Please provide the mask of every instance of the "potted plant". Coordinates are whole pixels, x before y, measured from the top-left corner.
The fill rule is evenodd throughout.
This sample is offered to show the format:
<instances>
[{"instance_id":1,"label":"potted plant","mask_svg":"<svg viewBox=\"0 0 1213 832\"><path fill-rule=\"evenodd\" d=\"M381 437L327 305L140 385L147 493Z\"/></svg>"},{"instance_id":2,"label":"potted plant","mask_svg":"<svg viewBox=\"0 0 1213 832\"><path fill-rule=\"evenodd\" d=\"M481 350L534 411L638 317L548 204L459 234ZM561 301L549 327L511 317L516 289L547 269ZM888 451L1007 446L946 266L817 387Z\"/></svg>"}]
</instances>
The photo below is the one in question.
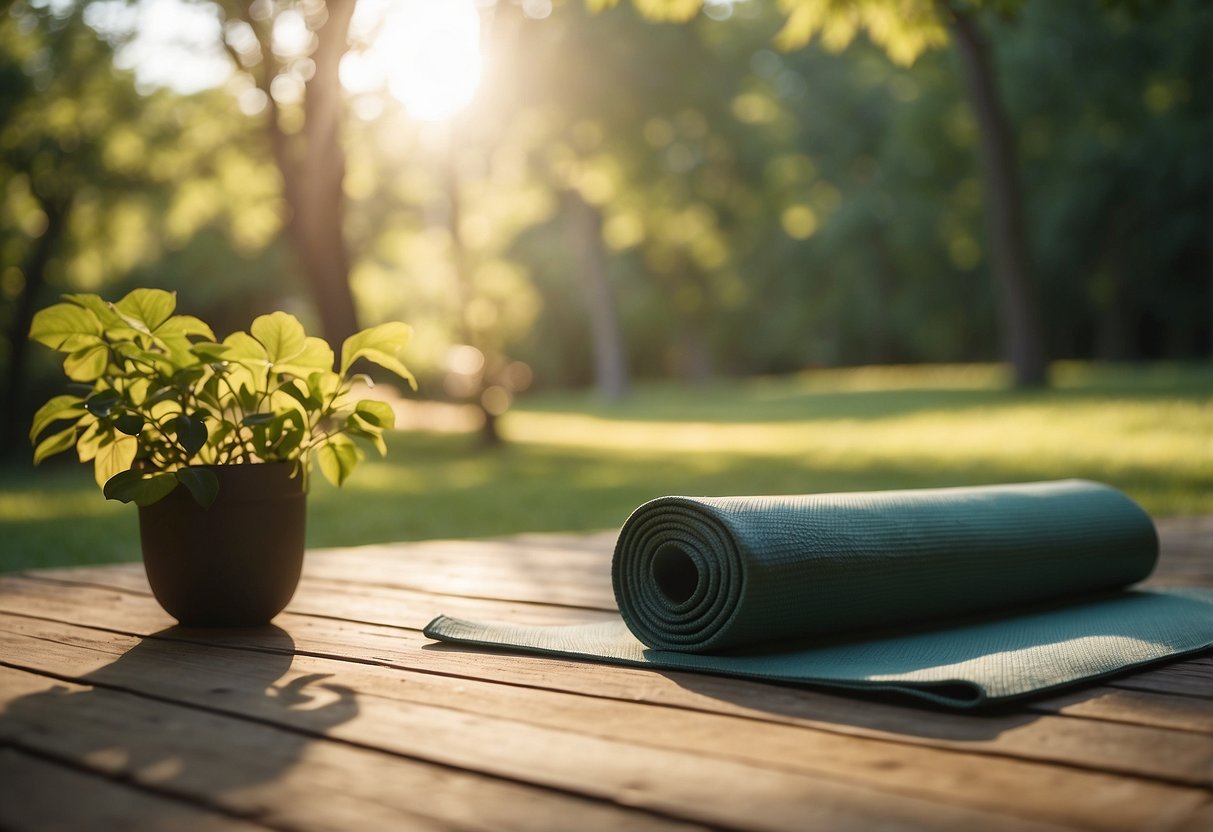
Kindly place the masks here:
<instances>
[{"instance_id":1,"label":"potted plant","mask_svg":"<svg viewBox=\"0 0 1213 832\"><path fill-rule=\"evenodd\" d=\"M75 446L81 462L90 462L106 498L137 504L144 564L155 598L182 624L200 626L247 626L265 623L283 609L295 590L303 560L306 486L313 466L335 485L341 485L365 455L355 440L385 454L384 431L394 426L394 411L385 401L353 400L354 362L361 358L388 369L416 388L415 380L398 356L412 330L401 322L386 323L360 332L345 340L336 370L333 351L323 339L308 336L296 318L281 311L255 318L248 332L235 332L219 342L208 325L196 317L175 314L175 294L158 289L136 289L114 304L92 294L73 294L36 314L29 337L65 354L63 366L75 392L53 397L36 412L30 431L35 463Z\"/></svg>"}]
</instances>

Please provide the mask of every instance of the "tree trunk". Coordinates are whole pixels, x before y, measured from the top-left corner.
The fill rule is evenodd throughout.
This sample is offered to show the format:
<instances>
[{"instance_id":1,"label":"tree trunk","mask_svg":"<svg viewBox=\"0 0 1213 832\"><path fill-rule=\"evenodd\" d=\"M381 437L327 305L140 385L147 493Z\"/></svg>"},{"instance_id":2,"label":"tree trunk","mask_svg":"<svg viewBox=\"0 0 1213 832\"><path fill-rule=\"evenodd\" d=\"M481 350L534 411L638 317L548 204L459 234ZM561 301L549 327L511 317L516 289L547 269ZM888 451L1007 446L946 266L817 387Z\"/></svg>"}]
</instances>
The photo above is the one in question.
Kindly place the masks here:
<instances>
[{"instance_id":1,"label":"tree trunk","mask_svg":"<svg viewBox=\"0 0 1213 832\"><path fill-rule=\"evenodd\" d=\"M608 278L606 256L602 241L602 219L598 210L586 202L578 192L570 190L564 193L577 261L591 326L596 386L600 395L607 401L618 401L626 396L630 387L630 379L614 293Z\"/></svg>"},{"instance_id":2,"label":"tree trunk","mask_svg":"<svg viewBox=\"0 0 1213 832\"><path fill-rule=\"evenodd\" d=\"M355 5L355 0L327 0L325 22L315 30L317 45L311 57L315 64L315 73L305 84L303 128L290 134L282 126L279 109L271 93L271 84L281 68L271 50L273 19L254 20L248 3L224 2L225 12L250 24L260 43L262 59L256 66L244 66L230 44L224 43L236 64L248 70L267 97L267 127L275 160L283 182L283 198L286 205L285 232L317 312L325 339L338 351L343 341L358 330L357 314L349 281L350 260L344 234L345 197L343 187L345 161L340 132L343 118L343 97L338 73L340 62L348 47L349 24Z\"/></svg>"},{"instance_id":3,"label":"tree trunk","mask_svg":"<svg viewBox=\"0 0 1213 832\"><path fill-rule=\"evenodd\" d=\"M964 69L965 81L979 131L983 179L986 196L985 214L991 249L991 267L998 289L998 310L1002 356L1012 367L1016 386L1040 386L1047 382L1047 364L1043 344L1038 301L1030 270L1022 198L1016 168L1016 155L1007 116L996 86L988 42L971 16L952 8L949 21Z\"/></svg>"},{"instance_id":4,"label":"tree trunk","mask_svg":"<svg viewBox=\"0 0 1213 832\"><path fill-rule=\"evenodd\" d=\"M343 107L342 91L338 74L340 62L348 47L349 24L355 5L354 0L327 0L328 19L317 30L317 48L312 56L316 69L305 90L302 163L290 168L297 184L291 190L297 199L290 206L292 214L291 228L302 269L317 307L326 340L336 348L358 329L357 315L349 281L349 257L344 235L345 196L343 188L345 161L341 138Z\"/></svg>"},{"instance_id":5,"label":"tree trunk","mask_svg":"<svg viewBox=\"0 0 1213 832\"><path fill-rule=\"evenodd\" d=\"M0 410L0 456L6 457L14 454L24 444L25 386L29 348L28 334L45 279L46 269L63 235L71 202L69 198L60 202L43 201L41 206L47 218L46 228L35 244L23 269L25 280L23 289L16 299L14 313L9 329L10 352L4 388L3 406Z\"/></svg>"}]
</instances>

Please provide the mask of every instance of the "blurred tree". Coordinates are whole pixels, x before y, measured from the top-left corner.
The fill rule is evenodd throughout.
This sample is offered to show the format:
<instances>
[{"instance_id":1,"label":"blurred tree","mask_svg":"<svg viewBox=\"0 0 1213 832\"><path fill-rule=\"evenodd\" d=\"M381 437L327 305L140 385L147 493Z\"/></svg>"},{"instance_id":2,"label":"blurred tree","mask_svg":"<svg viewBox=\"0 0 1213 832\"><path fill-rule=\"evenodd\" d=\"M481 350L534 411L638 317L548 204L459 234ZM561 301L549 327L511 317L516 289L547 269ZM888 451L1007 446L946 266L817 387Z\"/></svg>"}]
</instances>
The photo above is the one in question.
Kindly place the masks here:
<instances>
[{"instance_id":1,"label":"blurred tree","mask_svg":"<svg viewBox=\"0 0 1213 832\"><path fill-rule=\"evenodd\" d=\"M85 24L80 7L57 8L17 2L0 19L0 182L6 183L0 197L0 248L4 265L0 283L5 338L3 404L0 408L0 451L10 452L23 443L23 421L28 352L27 332L36 306L45 300L43 289L53 268L63 269L64 245L76 205L85 194L138 184L139 178L114 167L111 139L117 128L136 119L141 107L130 78L117 76L111 70L112 50Z\"/></svg>"},{"instance_id":2,"label":"blurred tree","mask_svg":"<svg viewBox=\"0 0 1213 832\"><path fill-rule=\"evenodd\" d=\"M282 180L282 194L287 207L285 228L319 316L324 337L336 347L358 329L358 319L350 282L350 256L345 235L345 195L343 184L346 167L342 132L344 125L344 96L338 75L341 58L349 48L349 27L355 4L354 0L216 0L226 18L222 40L238 71L246 73L264 96L265 123Z\"/></svg>"},{"instance_id":3,"label":"blurred tree","mask_svg":"<svg viewBox=\"0 0 1213 832\"><path fill-rule=\"evenodd\" d=\"M993 273L999 289L999 314L1003 357L1013 368L1015 384L1023 387L1044 384L1048 378L1036 285L1032 273L1016 160L1015 146L994 70L990 48L974 13L987 5L1001 14L1015 13L1022 5L1022 0L863 0L779 0L779 9L788 17L775 42L783 49L800 48L818 36L827 49L841 52L862 29L898 63L911 64L924 50L945 43L950 30L964 67L968 93L979 128L986 195L986 214L993 259ZM636 0L637 9L657 20L688 20L699 12L700 0ZM615 5L618 0L586 0L591 7L603 8Z\"/></svg>"}]
</instances>

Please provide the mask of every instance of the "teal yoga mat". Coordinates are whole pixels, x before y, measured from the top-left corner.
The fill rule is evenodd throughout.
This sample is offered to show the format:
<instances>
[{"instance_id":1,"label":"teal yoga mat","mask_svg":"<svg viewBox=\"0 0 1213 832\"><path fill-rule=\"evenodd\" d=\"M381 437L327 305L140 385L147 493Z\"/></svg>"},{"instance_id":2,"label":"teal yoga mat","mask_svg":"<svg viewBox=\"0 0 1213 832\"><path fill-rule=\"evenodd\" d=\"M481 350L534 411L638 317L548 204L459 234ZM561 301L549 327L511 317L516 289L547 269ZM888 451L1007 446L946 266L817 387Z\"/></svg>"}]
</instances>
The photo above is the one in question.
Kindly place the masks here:
<instances>
[{"instance_id":1,"label":"teal yoga mat","mask_svg":"<svg viewBox=\"0 0 1213 832\"><path fill-rule=\"evenodd\" d=\"M974 707L1057 688L1213 646L1213 590L1199 588L1126 590L1151 572L1158 555L1157 535L1149 516L1123 493L1099 483L1071 480L1001 486L771 497L661 497L638 508L622 527L611 566L621 621L557 627L538 627L472 622L439 616L426 627L428 637L448 641L625 664L850 688L896 690L955 707Z\"/></svg>"}]
</instances>

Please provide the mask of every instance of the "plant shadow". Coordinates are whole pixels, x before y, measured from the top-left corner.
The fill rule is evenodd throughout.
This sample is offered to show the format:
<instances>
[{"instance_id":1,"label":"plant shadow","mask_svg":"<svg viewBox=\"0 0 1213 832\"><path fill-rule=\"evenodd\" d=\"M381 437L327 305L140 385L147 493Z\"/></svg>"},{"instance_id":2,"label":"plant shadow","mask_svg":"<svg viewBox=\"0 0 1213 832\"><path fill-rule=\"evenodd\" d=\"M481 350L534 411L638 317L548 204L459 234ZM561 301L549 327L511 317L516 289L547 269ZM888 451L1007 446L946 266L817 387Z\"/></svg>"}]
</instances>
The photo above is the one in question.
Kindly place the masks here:
<instances>
[{"instance_id":1,"label":"plant shadow","mask_svg":"<svg viewBox=\"0 0 1213 832\"><path fill-rule=\"evenodd\" d=\"M15 677L16 683L37 690L13 699L0 712L0 744L133 783L140 788L215 804L241 814L260 812L258 786L276 781L301 760L310 745L337 726L355 718L359 709L352 689L325 682L325 675L292 673L294 641L284 629L271 625L248 629L204 632L209 644L197 643L203 631L173 626L146 637L109 664L79 676L55 675L56 684L39 672ZM155 820L142 815L137 819L149 828L157 827Z\"/></svg>"}]
</instances>

